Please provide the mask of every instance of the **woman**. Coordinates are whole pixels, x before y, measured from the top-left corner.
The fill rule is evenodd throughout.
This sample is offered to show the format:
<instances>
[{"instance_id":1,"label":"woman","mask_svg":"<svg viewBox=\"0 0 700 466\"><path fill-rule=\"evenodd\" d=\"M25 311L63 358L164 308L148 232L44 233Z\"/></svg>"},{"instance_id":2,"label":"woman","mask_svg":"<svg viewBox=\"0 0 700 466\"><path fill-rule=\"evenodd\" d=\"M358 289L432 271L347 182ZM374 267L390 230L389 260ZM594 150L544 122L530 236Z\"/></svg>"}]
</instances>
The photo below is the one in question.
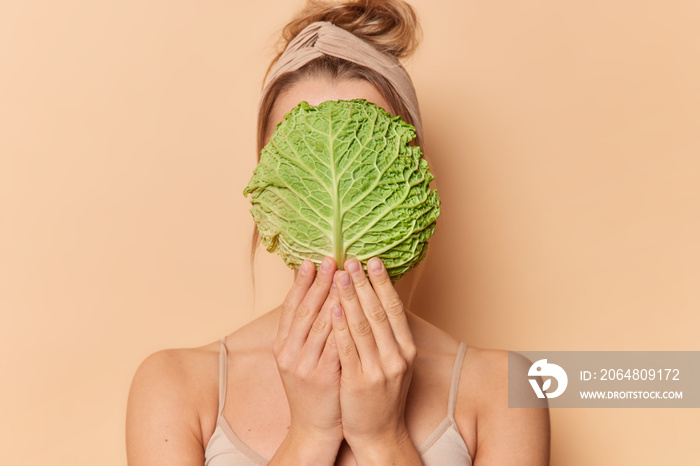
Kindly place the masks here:
<instances>
[{"instance_id":1,"label":"woman","mask_svg":"<svg viewBox=\"0 0 700 466\"><path fill-rule=\"evenodd\" d=\"M549 419L545 409L509 409L507 401L507 352L468 347L405 309L378 257L367 262L367 276L356 258L347 260L340 271L332 258L325 258L318 270L308 260L295 272L295 282L280 306L217 342L198 348L160 351L146 358L135 375L130 395L127 419L127 449L129 465L328 465L422 465L544 465L549 460ZM412 8L401 0L381 1L364 0L339 4L312 3L285 27L287 46L269 69L259 108L258 145L261 150L282 118L302 100L314 105L329 100L365 98L416 126L418 145L422 142L420 115L410 79L398 62L415 49L417 22Z\"/></svg>"}]
</instances>

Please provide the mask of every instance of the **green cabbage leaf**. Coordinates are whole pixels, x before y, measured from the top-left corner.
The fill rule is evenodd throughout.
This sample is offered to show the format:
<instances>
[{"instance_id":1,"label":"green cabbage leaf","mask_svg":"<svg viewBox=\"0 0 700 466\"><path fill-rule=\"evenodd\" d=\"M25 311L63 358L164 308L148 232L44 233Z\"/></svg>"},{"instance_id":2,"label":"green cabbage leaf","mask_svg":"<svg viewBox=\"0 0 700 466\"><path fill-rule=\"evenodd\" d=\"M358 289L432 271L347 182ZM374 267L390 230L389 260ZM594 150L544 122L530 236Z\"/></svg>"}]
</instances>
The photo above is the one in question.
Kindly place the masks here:
<instances>
[{"instance_id":1,"label":"green cabbage leaf","mask_svg":"<svg viewBox=\"0 0 700 466\"><path fill-rule=\"evenodd\" d=\"M375 256L381 258L393 282L413 268L425 257L428 239L434 234L440 203L436 190L431 190L429 184L433 177L419 147L410 145L415 135L414 127L364 99L327 101L315 107L303 101L277 126L268 143L262 150L260 160L247 187L243 191L244 196L250 195L251 212L267 250L279 254L290 268L296 268L307 258L319 265L324 256L333 256L341 269L347 258L357 257L366 269L367 260Z\"/></svg>"}]
</instances>

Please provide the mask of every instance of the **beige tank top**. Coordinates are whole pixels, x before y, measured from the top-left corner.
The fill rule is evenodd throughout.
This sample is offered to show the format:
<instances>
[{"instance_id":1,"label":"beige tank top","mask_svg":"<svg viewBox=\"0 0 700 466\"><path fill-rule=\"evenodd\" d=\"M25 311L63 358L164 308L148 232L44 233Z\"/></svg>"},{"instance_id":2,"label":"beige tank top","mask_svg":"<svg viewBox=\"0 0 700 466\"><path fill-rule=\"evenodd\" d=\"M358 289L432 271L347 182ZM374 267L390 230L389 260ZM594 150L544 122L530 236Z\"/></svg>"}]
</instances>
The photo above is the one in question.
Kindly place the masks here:
<instances>
[{"instance_id":1,"label":"beige tank top","mask_svg":"<svg viewBox=\"0 0 700 466\"><path fill-rule=\"evenodd\" d=\"M454 416L457 395L461 368L467 346L462 341L458 350L452 373L447 411L447 415L426 440L418 447L418 451L425 466L472 466L472 459L465 443L458 430ZM225 343L225 336L220 340L221 346L220 355L218 416L215 430L205 450L205 466L265 466L270 461L254 451L242 442L236 435L223 415L225 401L227 377L227 353Z\"/></svg>"}]
</instances>

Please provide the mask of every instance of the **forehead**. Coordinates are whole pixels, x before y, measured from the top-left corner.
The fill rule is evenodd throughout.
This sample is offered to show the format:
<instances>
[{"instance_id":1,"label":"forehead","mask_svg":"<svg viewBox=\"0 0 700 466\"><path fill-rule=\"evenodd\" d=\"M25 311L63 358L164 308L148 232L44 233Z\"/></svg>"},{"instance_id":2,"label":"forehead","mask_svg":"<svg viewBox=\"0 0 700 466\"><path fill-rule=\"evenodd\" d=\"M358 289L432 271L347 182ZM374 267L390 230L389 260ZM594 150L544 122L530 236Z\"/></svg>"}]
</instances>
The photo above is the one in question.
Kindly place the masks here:
<instances>
[{"instance_id":1,"label":"forehead","mask_svg":"<svg viewBox=\"0 0 700 466\"><path fill-rule=\"evenodd\" d=\"M376 104L393 114L391 106L374 85L367 81L359 79L333 81L321 78L314 78L300 81L285 89L277 98L271 110L265 141L266 142L279 122L283 120L284 116L288 113L302 101L306 101L309 105L316 106L323 102L330 100L349 100L361 98Z\"/></svg>"}]
</instances>

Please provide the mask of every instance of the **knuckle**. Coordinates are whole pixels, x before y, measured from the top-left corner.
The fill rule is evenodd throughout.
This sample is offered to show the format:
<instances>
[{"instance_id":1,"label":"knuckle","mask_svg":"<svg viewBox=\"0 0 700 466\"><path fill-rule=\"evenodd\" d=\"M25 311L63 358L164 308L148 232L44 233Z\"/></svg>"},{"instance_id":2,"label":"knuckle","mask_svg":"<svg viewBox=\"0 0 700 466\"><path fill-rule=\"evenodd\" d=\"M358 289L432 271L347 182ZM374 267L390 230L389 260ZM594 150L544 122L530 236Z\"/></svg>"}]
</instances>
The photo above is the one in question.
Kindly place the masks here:
<instances>
[{"instance_id":1,"label":"knuckle","mask_svg":"<svg viewBox=\"0 0 700 466\"><path fill-rule=\"evenodd\" d=\"M307 381L311 378L313 374L313 370L305 364L299 364L295 369L294 373L297 378L302 382Z\"/></svg>"},{"instance_id":2,"label":"knuckle","mask_svg":"<svg viewBox=\"0 0 700 466\"><path fill-rule=\"evenodd\" d=\"M282 314L284 314L288 315L294 313L295 309L286 299L282 304L281 306L281 310Z\"/></svg>"},{"instance_id":3,"label":"knuckle","mask_svg":"<svg viewBox=\"0 0 700 466\"><path fill-rule=\"evenodd\" d=\"M304 274L298 273L295 281L294 286L301 288L308 287L314 277L313 273L308 274Z\"/></svg>"},{"instance_id":4,"label":"knuckle","mask_svg":"<svg viewBox=\"0 0 700 466\"><path fill-rule=\"evenodd\" d=\"M316 319L313 324L312 327L312 331L316 332L317 333L325 333L325 331L328 327L328 323L326 320L322 319Z\"/></svg>"},{"instance_id":5,"label":"knuckle","mask_svg":"<svg viewBox=\"0 0 700 466\"><path fill-rule=\"evenodd\" d=\"M407 362L408 362L412 365L415 361L417 356L417 350L416 346L412 341L410 344L406 345L406 346L403 351L404 352L404 356Z\"/></svg>"},{"instance_id":6,"label":"knuckle","mask_svg":"<svg viewBox=\"0 0 700 466\"><path fill-rule=\"evenodd\" d=\"M287 353L283 351L276 356L276 361L279 371L287 373L292 371L294 367L294 361Z\"/></svg>"},{"instance_id":7,"label":"knuckle","mask_svg":"<svg viewBox=\"0 0 700 466\"><path fill-rule=\"evenodd\" d=\"M303 304L299 306L298 306L296 310L296 317L300 318L304 318L311 314L312 310L308 304Z\"/></svg>"},{"instance_id":8,"label":"knuckle","mask_svg":"<svg viewBox=\"0 0 700 466\"><path fill-rule=\"evenodd\" d=\"M323 305L329 308L334 304L339 303L339 298L337 292L338 291L331 291L326 297Z\"/></svg>"},{"instance_id":9,"label":"knuckle","mask_svg":"<svg viewBox=\"0 0 700 466\"><path fill-rule=\"evenodd\" d=\"M337 302L339 298L339 294L337 288L338 287L332 287L329 292L328 297L329 300L331 301L335 301Z\"/></svg>"},{"instance_id":10,"label":"knuckle","mask_svg":"<svg viewBox=\"0 0 700 466\"><path fill-rule=\"evenodd\" d=\"M333 275L332 274L324 273L319 273L315 278L313 285L319 287L319 286L324 287L328 287L330 284L332 280Z\"/></svg>"},{"instance_id":11,"label":"knuckle","mask_svg":"<svg viewBox=\"0 0 700 466\"><path fill-rule=\"evenodd\" d=\"M381 306L377 306L372 309L370 309L367 313L368 318L377 323L381 323L387 319L387 314Z\"/></svg>"},{"instance_id":12,"label":"knuckle","mask_svg":"<svg viewBox=\"0 0 700 466\"><path fill-rule=\"evenodd\" d=\"M354 353L354 349L353 345L349 344L342 344L338 349L338 351L346 356L350 356Z\"/></svg>"},{"instance_id":13,"label":"knuckle","mask_svg":"<svg viewBox=\"0 0 700 466\"><path fill-rule=\"evenodd\" d=\"M344 322L334 323L333 325L334 331L341 332L347 332L348 330L346 323L343 321Z\"/></svg>"},{"instance_id":14,"label":"knuckle","mask_svg":"<svg viewBox=\"0 0 700 466\"><path fill-rule=\"evenodd\" d=\"M387 304L386 309L386 313L394 317L399 317L404 315L404 307L402 301L398 298L392 298Z\"/></svg>"},{"instance_id":15,"label":"knuckle","mask_svg":"<svg viewBox=\"0 0 700 466\"><path fill-rule=\"evenodd\" d=\"M388 282L390 285L390 280L389 275L385 272L377 276L374 276L373 279L376 284L380 286L385 286Z\"/></svg>"},{"instance_id":16,"label":"knuckle","mask_svg":"<svg viewBox=\"0 0 700 466\"><path fill-rule=\"evenodd\" d=\"M367 381L369 385L373 386L384 385L386 381L386 377L384 373L380 370L373 370L365 372L365 376Z\"/></svg>"},{"instance_id":17,"label":"knuckle","mask_svg":"<svg viewBox=\"0 0 700 466\"><path fill-rule=\"evenodd\" d=\"M388 361L386 367L387 375L392 377L403 376L406 372L408 368L408 364L403 358L399 357L395 357Z\"/></svg>"},{"instance_id":18,"label":"knuckle","mask_svg":"<svg viewBox=\"0 0 700 466\"><path fill-rule=\"evenodd\" d=\"M369 284L369 283L365 277L357 279L353 279L353 283L356 289L361 290L362 290L366 289Z\"/></svg>"},{"instance_id":19,"label":"knuckle","mask_svg":"<svg viewBox=\"0 0 700 466\"><path fill-rule=\"evenodd\" d=\"M359 336L365 336L370 334L371 332L371 327L368 321L364 320L362 320L353 324L354 333Z\"/></svg>"},{"instance_id":20,"label":"knuckle","mask_svg":"<svg viewBox=\"0 0 700 466\"><path fill-rule=\"evenodd\" d=\"M355 294L355 289L352 285L348 287L339 291L339 295L346 300L351 300L355 299L356 293Z\"/></svg>"}]
</instances>

